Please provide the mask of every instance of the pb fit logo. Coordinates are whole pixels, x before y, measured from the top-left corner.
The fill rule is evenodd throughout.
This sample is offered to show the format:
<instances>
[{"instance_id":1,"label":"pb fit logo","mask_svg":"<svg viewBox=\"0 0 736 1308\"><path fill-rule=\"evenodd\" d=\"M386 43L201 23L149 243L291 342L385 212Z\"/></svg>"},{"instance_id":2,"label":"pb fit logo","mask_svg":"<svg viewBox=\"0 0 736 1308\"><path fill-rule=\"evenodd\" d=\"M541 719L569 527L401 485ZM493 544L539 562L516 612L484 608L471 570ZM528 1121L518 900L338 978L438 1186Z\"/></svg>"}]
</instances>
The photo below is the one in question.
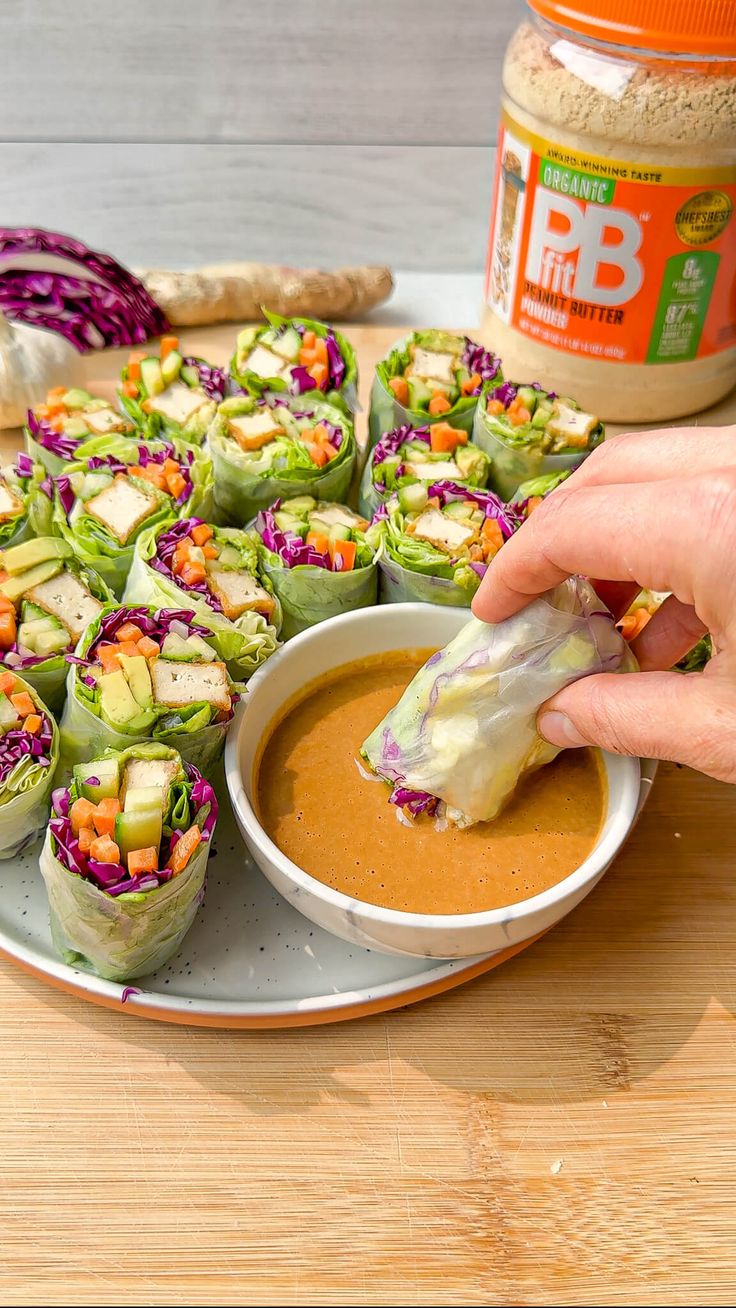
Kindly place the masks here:
<instances>
[{"instance_id":1,"label":"pb fit logo","mask_svg":"<svg viewBox=\"0 0 736 1308\"><path fill-rule=\"evenodd\" d=\"M603 306L621 305L632 299L641 287L644 275L642 263L637 256L643 240L643 231L638 221L626 211L584 203L538 186L535 193L525 273L526 279L549 292Z\"/></svg>"}]
</instances>

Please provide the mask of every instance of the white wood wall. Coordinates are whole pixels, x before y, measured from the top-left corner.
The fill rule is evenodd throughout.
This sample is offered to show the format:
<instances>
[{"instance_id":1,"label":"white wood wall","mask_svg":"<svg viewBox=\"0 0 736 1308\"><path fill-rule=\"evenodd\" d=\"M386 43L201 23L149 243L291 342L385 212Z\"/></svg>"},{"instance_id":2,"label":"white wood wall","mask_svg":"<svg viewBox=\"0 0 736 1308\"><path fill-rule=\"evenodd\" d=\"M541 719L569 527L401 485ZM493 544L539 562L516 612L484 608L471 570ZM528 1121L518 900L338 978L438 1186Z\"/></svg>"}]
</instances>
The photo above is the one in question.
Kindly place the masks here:
<instances>
[{"instance_id":1,"label":"white wood wall","mask_svg":"<svg viewBox=\"0 0 736 1308\"><path fill-rule=\"evenodd\" d=\"M523 10L523 0L298 0L277 5L261 0L0 0L0 224L56 227L112 252L129 264L179 265L236 258L302 263L385 262L404 269L475 270L483 264L503 49Z\"/></svg>"}]
</instances>

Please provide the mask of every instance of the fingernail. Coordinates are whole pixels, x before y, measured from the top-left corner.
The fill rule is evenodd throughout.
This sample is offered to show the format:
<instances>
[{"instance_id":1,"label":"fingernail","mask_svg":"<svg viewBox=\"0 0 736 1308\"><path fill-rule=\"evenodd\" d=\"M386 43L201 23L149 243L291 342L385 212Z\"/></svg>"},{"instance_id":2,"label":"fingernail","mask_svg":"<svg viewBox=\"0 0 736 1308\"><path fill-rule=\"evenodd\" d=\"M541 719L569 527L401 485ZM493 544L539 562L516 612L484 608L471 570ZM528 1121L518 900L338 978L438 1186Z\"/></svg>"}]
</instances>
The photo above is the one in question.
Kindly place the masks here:
<instances>
[{"instance_id":1,"label":"fingernail","mask_svg":"<svg viewBox=\"0 0 736 1308\"><path fill-rule=\"evenodd\" d=\"M572 722L564 713L557 711L549 711L542 714L538 720L538 729L543 738L553 744L563 748L585 746L587 742Z\"/></svg>"}]
</instances>

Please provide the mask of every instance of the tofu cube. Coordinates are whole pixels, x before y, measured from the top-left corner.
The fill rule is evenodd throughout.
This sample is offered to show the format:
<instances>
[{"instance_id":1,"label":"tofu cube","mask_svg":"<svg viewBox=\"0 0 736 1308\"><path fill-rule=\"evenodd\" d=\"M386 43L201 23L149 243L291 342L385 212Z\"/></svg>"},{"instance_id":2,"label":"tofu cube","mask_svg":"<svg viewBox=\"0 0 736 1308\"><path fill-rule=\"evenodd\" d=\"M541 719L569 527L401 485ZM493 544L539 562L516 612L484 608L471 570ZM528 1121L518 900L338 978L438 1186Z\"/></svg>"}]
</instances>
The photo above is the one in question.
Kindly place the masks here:
<instances>
[{"instance_id":1,"label":"tofu cube","mask_svg":"<svg viewBox=\"0 0 736 1308\"><path fill-rule=\"evenodd\" d=\"M22 501L8 485L4 481L0 480L0 521L5 521L21 514L25 511Z\"/></svg>"},{"instance_id":2,"label":"tofu cube","mask_svg":"<svg viewBox=\"0 0 736 1308\"><path fill-rule=\"evenodd\" d=\"M229 712L231 705L231 698L226 666L223 662L211 662L204 664L194 664L182 661L167 660L159 657L152 664L151 673L155 702L167 707L178 708L206 701L221 712Z\"/></svg>"},{"instance_id":3,"label":"tofu cube","mask_svg":"<svg viewBox=\"0 0 736 1308\"><path fill-rule=\"evenodd\" d=\"M132 534L143 521L156 511L158 502L155 496L149 496L132 483L124 473L118 473L110 486L85 503L85 511L98 519L121 544L125 545Z\"/></svg>"},{"instance_id":4,"label":"tofu cube","mask_svg":"<svg viewBox=\"0 0 736 1308\"><path fill-rule=\"evenodd\" d=\"M205 392L197 388L191 388L182 383L174 383L158 395L149 397L146 402L146 408L148 412L155 412L182 426L188 421L205 405L211 402Z\"/></svg>"},{"instance_id":5,"label":"tofu cube","mask_svg":"<svg viewBox=\"0 0 736 1308\"><path fill-rule=\"evenodd\" d=\"M426 542L450 554L454 554L474 538L476 533L472 526L467 526L455 519L445 516L436 508L425 509L414 524L413 536Z\"/></svg>"},{"instance_id":6,"label":"tofu cube","mask_svg":"<svg viewBox=\"0 0 736 1308\"><path fill-rule=\"evenodd\" d=\"M165 810L168 799L168 794L171 784L178 774L179 770L178 764L174 761L151 759L131 759L125 768L120 798L124 806L126 791L134 789L156 787L162 791L162 806Z\"/></svg>"},{"instance_id":7,"label":"tofu cube","mask_svg":"<svg viewBox=\"0 0 736 1308\"><path fill-rule=\"evenodd\" d=\"M467 479L454 461L428 461L426 462L406 462L404 466L409 474L422 481L431 482L442 480L462 481Z\"/></svg>"},{"instance_id":8,"label":"tofu cube","mask_svg":"<svg viewBox=\"0 0 736 1308\"><path fill-rule=\"evenodd\" d=\"M273 598L249 573L213 568L208 574L208 585L211 592L220 602L225 616L231 620L235 620L247 611L256 611L270 618L274 608Z\"/></svg>"},{"instance_id":9,"label":"tofu cube","mask_svg":"<svg viewBox=\"0 0 736 1308\"><path fill-rule=\"evenodd\" d=\"M424 381L434 380L450 385L455 383L453 368L456 362L455 356L451 354L433 352L417 346L411 366L411 373Z\"/></svg>"},{"instance_id":10,"label":"tofu cube","mask_svg":"<svg viewBox=\"0 0 736 1308\"><path fill-rule=\"evenodd\" d=\"M69 632L74 642L78 641L87 626L100 612L102 605L89 591L82 581L71 572L64 570L51 579L31 588L25 595L26 599L61 622Z\"/></svg>"},{"instance_id":11,"label":"tofu cube","mask_svg":"<svg viewBox=\"0 0 736 1308\"><path fill-rule=\"evenodd\" d=\"M258 345L244 361L243 368L255 373L259 377L263 378L282 377L289 369L290 365L282 358L272 351L261 345Z\"/></svg>"},{"instance_id":12,"label":"tofu cube","mask_svg":"<svg viewBox=\"0 0 736 1308\"><path fill-rule=\"evenodd\" d=\"M228 431L245 451L252 451L260 448L269 443L283 431L274 417L270 409L263 409L254 413L229 419Z\"/></svg>"},{"instance_id":13,"label":"tofu cube","mask_svg":"<svg viewBox=\"0 0 736 1308\"><path fill-rule=\"evenodd\" d=\"M111 408L89 411L82 415L84 421L91 432L102 435L112 432L123 432L126 428L127 424L123 416Z\"/></svg>"},{"instance_id":14,"label":"tofu cube","mask_svg":"<svg viewBox=\"0 0 736 1308\"><path fill-rule=\"evenodd\" d=\"M574 447L584 447L588 444L589 438L593 431L598 425L599 421L597 417L586 412L573 409L558 400L555 404L555 410L547 425L546 430L548 434L561 440Z\"/></svg>"}]
</instances>

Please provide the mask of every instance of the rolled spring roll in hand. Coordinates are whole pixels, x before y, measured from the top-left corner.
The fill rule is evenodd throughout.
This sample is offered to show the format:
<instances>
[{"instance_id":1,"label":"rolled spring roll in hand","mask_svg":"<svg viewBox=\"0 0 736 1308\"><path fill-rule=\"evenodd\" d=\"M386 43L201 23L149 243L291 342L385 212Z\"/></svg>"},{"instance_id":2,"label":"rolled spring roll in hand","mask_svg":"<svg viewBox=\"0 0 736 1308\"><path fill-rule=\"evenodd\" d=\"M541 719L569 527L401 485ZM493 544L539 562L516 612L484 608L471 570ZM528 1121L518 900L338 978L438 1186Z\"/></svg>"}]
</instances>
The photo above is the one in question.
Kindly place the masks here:
<instances>
[{"instance_id":1,"label":"rolled spring roll in hand","mask_svg":"<svg viewBox=\"0 0 736 1308\"><path fill-rule=\"evenodd\" d=\"M510 798L522 776L553 759L560 750L540 737L535 720L541 704L569 684L589 674L632 670L637 666L612 618L587 580L573 577L505 621L493 626L473 618L450 644L432 656L415 677L400 700L366 740L360 752L373 771L392 785L391 801L409 814L432 813L440 826L449 822L460 827L495 818Z\"/></svg>"},{"instance_id":2,"label":"rolled spring roll in hand","mask_svg":"<svg viewBox=\"0 0 736 1308\"><path fill-rule=\"evenodd\" d=\"M75 768L70 787L54 790L52 815L40 861L49 901L53 942L65 962L113 980L125 980L156 970L176 952L203 899L208 856L218 809L213 787L173 749L146 742L119 752L110 750Z\"/></svg>"}]
</instances>

